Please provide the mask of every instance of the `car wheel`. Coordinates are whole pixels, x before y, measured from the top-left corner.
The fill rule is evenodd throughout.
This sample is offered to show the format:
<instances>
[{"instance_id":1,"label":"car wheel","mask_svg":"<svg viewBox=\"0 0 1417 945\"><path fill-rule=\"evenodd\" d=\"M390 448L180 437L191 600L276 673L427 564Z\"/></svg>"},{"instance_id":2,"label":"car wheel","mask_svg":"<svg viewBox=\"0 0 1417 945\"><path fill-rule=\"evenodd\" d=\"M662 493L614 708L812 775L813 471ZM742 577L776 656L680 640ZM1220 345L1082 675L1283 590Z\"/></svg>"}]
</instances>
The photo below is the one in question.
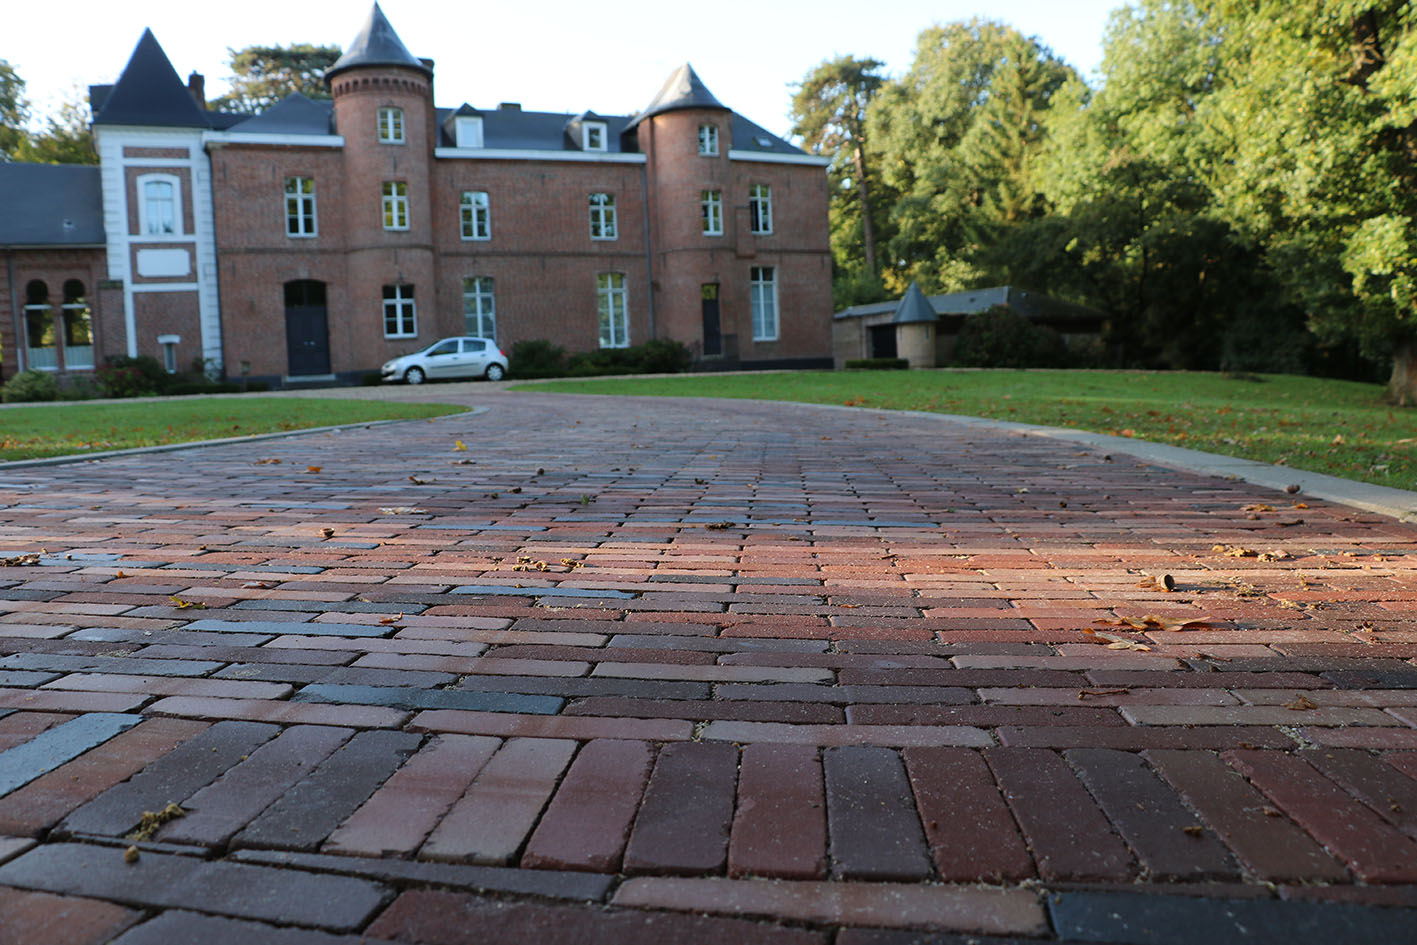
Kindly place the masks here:
<instances>
[{"instance_id":1,"label":"car wheel","mask_svg":"<svg viewBox=\"0 0 1417 945\"><path fill-rule=\"evenodd\" d=\"M405 375L405 379L407 383L412 385L417 384L422 384L425 380L425 373L421 368L413 367L408 369Z\"/></svg>"},{"instance_id":2,"label":"car wheel","mask_svg":"<svg viewBox=\"0 0 1417 945\"><path fill-rule=\"evenodd\" d=\"M501 381L505 375L505 371L500 364L493 363L488 366L485 372L486 379L490 381Z\"/></svg>"}]
</instances>

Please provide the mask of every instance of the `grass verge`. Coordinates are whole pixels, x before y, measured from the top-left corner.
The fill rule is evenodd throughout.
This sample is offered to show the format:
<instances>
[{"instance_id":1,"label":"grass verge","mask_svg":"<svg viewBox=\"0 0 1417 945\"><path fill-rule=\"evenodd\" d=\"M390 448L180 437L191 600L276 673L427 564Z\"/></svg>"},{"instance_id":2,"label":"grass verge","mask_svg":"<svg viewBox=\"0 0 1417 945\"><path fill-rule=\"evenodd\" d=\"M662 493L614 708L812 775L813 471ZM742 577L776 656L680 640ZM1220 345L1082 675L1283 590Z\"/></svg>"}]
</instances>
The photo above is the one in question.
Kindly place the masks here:
<instances>
[{"instance_id":1,"label":"grass verge","mask_svg":"<svg viewBox=\"0 0 1417 945\"><path fill-rule=\"evenodd\" d=\"M375 401L244 396L213 398L193 397L162 401L126 402L77 402L61 405L20 406L0 410L0 460L30 459L289 431L315 427L393 419L420 419L460 412L466 409L455 405Z\"/></svg>"},{"instance_id":2,"label":"grass verge","mask_svg":"<svg viewBox=\"0 0 1417 945\"><path fill-rule=\"evenodd\" d=\"M1417 489L1417 409L1394 408L1381 403L1382 386L1346 381L1285 375L1235 378L1213 373L1102 371L937 370L876 372L872 371L718 375L541 382L517 390L628 395L713 397L795 401L969 415L1084 430L1136 438L1298 468L1402 489Z\"/></svg>"}]
</instances>

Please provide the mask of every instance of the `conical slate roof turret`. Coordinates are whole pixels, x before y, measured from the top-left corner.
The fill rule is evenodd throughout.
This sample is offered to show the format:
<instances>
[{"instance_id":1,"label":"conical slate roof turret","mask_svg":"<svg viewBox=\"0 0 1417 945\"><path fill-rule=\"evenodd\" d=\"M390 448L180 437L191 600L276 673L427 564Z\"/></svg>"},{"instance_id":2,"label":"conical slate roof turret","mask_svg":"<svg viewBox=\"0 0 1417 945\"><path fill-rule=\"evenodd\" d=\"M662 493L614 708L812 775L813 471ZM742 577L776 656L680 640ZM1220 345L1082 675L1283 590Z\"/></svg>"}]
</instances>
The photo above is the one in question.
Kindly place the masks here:
<instances>
[{"instance_id":1,"label":"conical slate roof turret","mask_svg":"<svg viewBox=\"0 0 1417 945\"><path fill-rule=\"evenodd\" d=\"M655 115L675 110L695 108L729 111L706 87L687 61L669 77L651 103L628 123L625 130L631 130L640 122Z\"/></svg>"},{"instance_id":2,"label":"conical slate roof turret","mask_svg":"<svg viewBox=\"0 0 1417 945\"><path fill-rule=\"evenodd\" d=\"M208 128L212 125L205 112L199 108L187 87L181 80L150 29L145 30L119 79L109 92L93 124Z\"/></svg>"},{"instance_id":3,"label":"conical slate roof turret","mask_svg":"<svg viewBox=\"0 0 1417 945\"><path fill-rule=\"evenodd\" d=\"M925 322L935 322L938 316L935 310L923 293L916 282L912 282L896 308L892 322L898 324Z\"/></svg>"},{"instance_id":4,"label":"conical slate roof turret","mask_svg":"<svg viewBox=\"0 0 1417 945\"><path fill-rule=\"evenodd\" d=\"M337 74L349 69L364 66L398 66L416 69L430 75L432 70L406 49L376 1L365 25L343 54L325 74L326 83Z\"/></svg>"}]
</instances>

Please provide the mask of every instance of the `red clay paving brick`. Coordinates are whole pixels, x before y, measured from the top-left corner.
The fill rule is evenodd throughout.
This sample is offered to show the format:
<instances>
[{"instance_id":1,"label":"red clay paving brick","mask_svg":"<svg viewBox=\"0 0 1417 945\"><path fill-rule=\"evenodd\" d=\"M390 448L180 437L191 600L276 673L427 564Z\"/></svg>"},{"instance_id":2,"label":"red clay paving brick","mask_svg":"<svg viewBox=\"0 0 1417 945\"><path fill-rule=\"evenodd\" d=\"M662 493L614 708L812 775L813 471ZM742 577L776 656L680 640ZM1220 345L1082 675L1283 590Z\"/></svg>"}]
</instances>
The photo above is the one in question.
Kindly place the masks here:
<instances>
[{"instance_id":1,"label":"red clay paving brick","mask_svg":"<svg viewBox=\"0 0 1417 945\"><path fill-rule=\"evenodd\" d=\"M1410 836L1417 837L1417 782L1383 759L1366 751L1338 749L1321 749L1302 752L1300 756L1317 768L1326 776L1373 809L1378 815ZM1395 753L1390 753L1386 761L1391 762Z\"/></svg>"},{"instance_id":2,"label":"red clay paving brick","mask_svg":"<svg viewBox=\"0 0 1417 945\"><path fill-rule=\"evenodd\" d=\"M1025 879L1034 876L1033 861L989 769L976 750L954 748L911 748L902 752L932 858L940 879L949 882L989 881L994 882Z\"/></svg>"},{"instance_id":3,"label":"red clay paving brick","mask_svg":"<svg viewBox=\"0 0 1417 945\"><path fill-rule=\"evenodd\" d=\"M816 749L810 746L754 744L744 746L740 764L737 806L732 826L727 865L730 876L756 875L792 879L814 879L826 876L826 812L821 764Z\"/></svg>"},{"instance_id":4,"label":"red clay paving brick","mask_svg":"<svg viewBox=\"0 0 1417 945\"><path fill-rule=\"evenodd\" d=\"M1148 750L1143 756L1183 797L1247 868L1265 881L1345 881L1348 875L1344 868L1217 755L1206 751Z\"/></svg>"},{"instance_id":5,"label":"red clay paving brick","mask_svg":"<svg viewBox=\"0 0 1417 945\"><path fill-rule=\"evenodd\" d=\"M617 871L648 776L652 757L651 747L644 742L599 738L586 744L571 766L526 847L521 863L524 867Z\"/></svg>"},{"instance_id":6,"label":"red clay paving brick","mask_svg":"<svg viewBox=\"0 0 1417 945\"><path fill-rule=\"evenodd\" d=\"M685 874L722 872L725 867L738 770L738 750L732 745L724 743L678 743L666 745L658 755L625 851L622 870L627 873Z\"/></svg>"},{"instance_id":7,"label":"red clay paving brick","mask_svg":"<svg viewBox=\"0 0 1417 945\"><path fill-rule=\"evenodd\" d=\"M418 853L422 859L501 865L513 862L578 746L575 741L532 738L510 738L484 766L473 783L436 826Z\"/></svg>"},{"instance_id":8,"label":"red clay paving brick","mask_svg":"<svg viewBox=\"0 0 1417 945\"><path fill-rule=\"evenodd\" d=\"M495 738L449 734L437 737L412 757L348 819L330 835L323 847L325 852L370 856L407 855L415 850L501 745Z\"/></svg>"},{"instance_id":9,"label":"red clay paving brick","mask_svg":"<svg viewBox=\"0 0 1417 945\"><path fill-rule=\"evenodd\" d=\"M436 945L482 945L493 942L536 942L545 945L664 945L671 942L734 945L827 945L828 934L749 921L699 915L528 902L508 902L456 893L414 890L404 893L365 930L370 936Z\"/></svg>"},{"instance_id":10,"label":"red clay paving brick","mask_svg":"<svg viewBox=\"0 0 1417 945\"><path fill-rule=\"evenodd\" d=\"M142 918L142 913L104 901L0 887L0 943L7 945L98 945L107 941Z\"/></svg>"},{"instance_id":11,"label":"red clay paving brick","mask_svg":"<svg viewBox=\"0 0 1417 945\"><path fill-rule=\"evenodd\" d=\"M15 712L0 718L0 751L28 742L35 736L52 727L69 721L73 716L60 713L30 712Z\"/></svg>"},{"instance_id":12,"label":"red clay paving brick","mask_svg":"<svg viewBox=\"0 0 1417 945\"><path fill-rule=\"evenodd\" d=\"M180 910L169 910L131 929L112 945L174 945L178 943L201 943L205 945L247 945L254 942L263 945L381 945L382 941L358 935L338 935L314 930L214 916Z\"/></svg>"},{"instance_id":13,"label":"red clay paving brick","mask_svg":"<svg viewBox=\"0 0 1417 945\"><path fill-rule=\"evenodd\" d=\"M1417 843L1387 824L1368 808L1352 802L1342 789L1323 776L1299 757L1279 752L1239 750L1225 753L1222 757L1271 798L1274 802L1329 850L1346 862L1363 881L1375 883L1417 882Z\"/></svg>"},{"instance_id":14,"label":"red clay paving brick","mask_svg":"<svg viewBox=\"0 0 1417 945\"><path fill-rule=\"evenodd\" d=\"M1040 876L1046 880L1129 880L1133 872L1132 858L1126 846L1116 837L1105 817L1060 756L1048 750L1021 748L995 748L982 752L1003 789L1004 795L1031 848Z\"/></svg>"}]
</instances>

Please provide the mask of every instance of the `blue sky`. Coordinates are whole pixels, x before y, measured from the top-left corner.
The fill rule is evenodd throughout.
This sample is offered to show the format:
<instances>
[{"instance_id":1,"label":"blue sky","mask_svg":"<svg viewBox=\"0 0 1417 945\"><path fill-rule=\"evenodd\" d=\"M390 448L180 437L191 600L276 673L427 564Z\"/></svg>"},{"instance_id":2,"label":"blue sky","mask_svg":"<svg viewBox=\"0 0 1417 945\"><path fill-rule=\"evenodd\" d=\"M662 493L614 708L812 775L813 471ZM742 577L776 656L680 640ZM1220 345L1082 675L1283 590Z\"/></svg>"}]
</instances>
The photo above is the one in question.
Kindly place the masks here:
<instances>
[{"instance_id":1,"label":"blue sky","mask_svg":"<svg viewBox=\"0 0 1417 945\"><path fill-rule=\"evenodd\" d=\"M577 0L539 0L519 4L498 0L457 5L426 0L383 0L381 6L413 55L436 59L435 98L439 106L455 106L465 101L480 109L515 100L530 110L624 114L646 105L670 72L688 60L720 101L777 134L789 130L790 85L823 60L847 54L883 60L892 75L908 70L919 32L932 24L978 16L1000 20L1038 38L1087 76L1099 66L1106 17L1122 0L993 0L919 0L790 2L721 0L698 5L642 0L596 4ZM145 27L151 27L181 76L195 70L206 75L209 97L223 90L228 47L305 42L348 46L370 10L361 0L245 0L208 21L204 8L176 0L132 0L128 3L53 1L23 3L8 11L0 55L18 70L39 110L51 108L74 88L115 80Z\"/></svg>"}]
</instances>

